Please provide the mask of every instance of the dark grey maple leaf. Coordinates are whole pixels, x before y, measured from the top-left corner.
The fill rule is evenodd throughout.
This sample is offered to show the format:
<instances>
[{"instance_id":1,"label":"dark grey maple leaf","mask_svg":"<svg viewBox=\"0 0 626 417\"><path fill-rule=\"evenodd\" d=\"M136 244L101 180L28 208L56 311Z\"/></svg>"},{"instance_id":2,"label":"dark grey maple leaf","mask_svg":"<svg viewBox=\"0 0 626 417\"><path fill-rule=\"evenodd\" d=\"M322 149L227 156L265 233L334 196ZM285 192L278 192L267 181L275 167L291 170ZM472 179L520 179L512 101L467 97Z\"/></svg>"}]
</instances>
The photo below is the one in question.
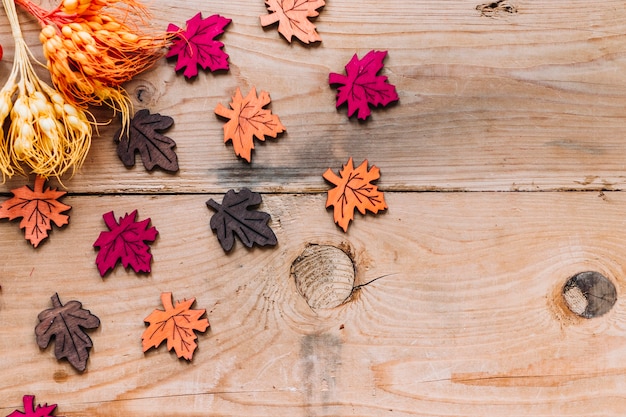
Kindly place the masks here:
<instances>
[{"instance_id":1,"label":"dark grey maple leaf","mask_svg":"<svg viewBox=\"0 0 626 417\"><path fill-rule=\"evenodd\" d=\"M173 149L176 145L174 140L158 132L169 129L173 125L174 121L170 116L163 116L157 113L152 114L146 109L142 109L137 112L131 120L130 124L129 131L118 131L115 136L118 141L117 153L119 157L126 166L134 166L135 162L135 152L139 151L143 164L147 170L152 170L156 165L164 170L172 172L178 171L178 161L177 156Z\"/></svg>"},{"instance_id":2,"label":"dark grey maple leaf","mask_svg":"<svg viewBox=\"0 0 626 417\"><path fill-rule=\"evenodd\" d=\"M40 323L36 326L35 331L37 342L40 348L44 349L49 345L51 338L55 337L55 358L60 359L65 358L79 371L85 371L90 349L93 345L91 340L83 329L94 329L100 326L100 320L89 311L82 308L82 304L77 301L71 301L62 306L57 293L51 297L53 308L42 311L38 316Z\"/></svg>"},{"instance_id":3,"label":"dark grey maple leaf","mask_svg":"<svg viewBox=\"0 0 626 417\"><path fill-rule=\"evenodd\" d=\"M252 192L245 187L238 193L231 189L225 195L221 205L212 199L206 202L207 206L217 211L210 220L210 226L217 234L218 239L224 251L230 251L234 244L235 234L248 247L252 247L254 243L260 246L277 245L277 239L274 233L267 223L271 218L269 214L252 209L262 202L261 194Z\"/></svg>"}]
</instances>

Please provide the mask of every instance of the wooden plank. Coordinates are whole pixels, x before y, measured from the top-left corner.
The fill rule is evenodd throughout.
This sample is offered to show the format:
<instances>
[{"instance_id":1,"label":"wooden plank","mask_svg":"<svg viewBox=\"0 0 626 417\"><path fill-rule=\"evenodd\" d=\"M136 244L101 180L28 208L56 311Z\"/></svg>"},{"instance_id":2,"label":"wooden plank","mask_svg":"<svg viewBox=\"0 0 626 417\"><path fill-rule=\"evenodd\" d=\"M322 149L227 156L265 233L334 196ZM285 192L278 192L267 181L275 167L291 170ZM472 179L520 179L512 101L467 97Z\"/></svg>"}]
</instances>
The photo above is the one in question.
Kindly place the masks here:
<instances>
[{"instance_id":1,"label":"wooden plank","mask_svg":"<svg viewBox=\"0 0 626 417\"><path fill-rule=\"evenodd\" d=\"M601 3L558 0L542 3L501 0L495 10L489 2L388 0L384 2L332 0L315 22L324 41L317 47L285 42L274 28L261 29L258 18L267 11L263 3L237 0L210 3L151 1L154 28L165 28L170 21L180 25L200 10L207 16L216 12L234 20L222 38L232 66L228 74L202 74L191 82L174 73L174 62L164 60L126 86L136 107L172 116L177 124L167 133L176 140L181 169L176 175L122 167L111 139L119 123L101 126L85 167L73 178L63 181L71 193L63 201L73 206L70 225L33 250L15 223L0 221L0 251L5 257L0 272L0 416L20 407L23 394L35 394L38 401L59 403L58 414L69 416L300 416L465 416L488 415L533 416L622 416L624 408L624 275L623 192L570 193L563 190L621 190L624 186L623 168L626 91L623 45L626 9L616 0ZM374 112L366 124L351 120L334 106L335 91L327 85L328 72L340 72L354 53L362 55L371 49L389 50L384 73L399 88L400 104ZM236 87L246 90L252 86L270 91L273 109L288 129L279 139L257 144L251 166L237 159L222 139L222 122L212 112L217 103L227 104ZM151 274L138 275L120 268L101 279L96 268L93 243L104 226L102 214L113 209L118 217L136 208L161 231L152 248L155 260ZM334 225L322 192L328 188L321 175L329 167L337 170L350 156L379 166L389 211L379 216L358 216L346 235ZM211 213L204 203L231 188L264 192L262 209L270 213L278 247L248 250L239 243L226 255L208 225ZM89 333L95 343L85 373L79 374L67 362L55 360L53 348L39 349L34 340L38 313L48 307L55 291L64 302L75 299L101 318L101 328ZM143 319L157 307L163 291L172 291L176 299L197 297L197 308L206 308L212 328L198 339L199 347L190 364L161 348L142 353ZM351 295L342 306L314 310L300 294L289 269L310 244L342 248L355 260L356 282L319 285L320 304ZM617 304L602 317L583 319L566 309L561 293L567 279L582 271L598 271L616 286ZM0 82L10 69L13 52L7 21L0 19L0 42L6 52L0 66ZM36 24L22 14L26 38L40 59ZM562 191L535 193L415 193L421 191ZM0 186L0 194L26 183L24 178L14 178ZM581 303L581 293L573 292L570 301ZM111 115L96 110L104 121Z\"/></svg>"},{"instance_id":2,"label":"wooden plank","mask_svg":"<svg viewBox=\"0 0 626 417\"><path fill-rule=\"evenodd\" d=\"M275 249L245 249L239 242L232 253L225 254L208 226L211 213L204 202L219 195L70 197L63 200L73 207L68 228L53 231L50 239L34 251L22 238L16 224L0 222L0 253L6 254L1 273L0 320L0 416L20 407L22 394L33 393L42 401L59 403L60 416L161 416L277 416L320 415L403 416L548 415L571 416L622 416L624 408L624 280L626 232L621 228L626 197L621 193L387 193L389 212L376 216L358 216L346 235L332 223L332 214L324 209L325 195L264 195L262 209L273 216L270 224L280 241ZM309 244L331 245L349 251L356 264L355 286L369 283L355 291L352 298L338 308L312 310L297 291L289 267ZM57 362L51 349L39 350L33 337L38 313L49 306L49 297L56 291L63 300L78 299L102 321L99 330L90 333L94 344L85 374L78 374L67 362ZM120 267L103 279L97 273L93 243L104 226L101 215L112 209L118 216L137 208L140 218L150 217L160 233L152 248L155 259L151 274L139 276ZM177 299L196 297L198 308L206 308L212 328L198 339L199 347L191 364L161 348L142 353L140 336L145 327L142 321L159 303L159 294L171 290ZM617 286L618 301L610 312L594 319L582 319L564 309L560 293L569 276L588 270L599 271Z\"/></svg>"},{"instance_id":3,"label":"wooden plank","mask_svg":"<svg viewBox=\"0 0 626 417\"><path fill-rule=\"evenodd\" d=\"M626 66L623 50L626 11L621 2L614 0L598 4L583 1L515 2L516 12L484 13L476 9L480 2L455 1L363 0L357 8L351 0L332 0L315 21L324 42L310 47L284 41L274 28L262 29L257 18L266 12L263 2L235 1L212 2L208 9L194 1L151 1L154 28L164 28L170 22L181 25L200 9L205 15L218 13L234 19L222 38L232 69L226 74L201 74L191 82L174 73L174 62L164 60L126 86L137 107L173 116L176 125L168 134L176 140L181 170L176 176L161 172L145 173L142 167L127 169L118 161L112 139L118 123L102 126L83 170L65 185L75 193L175 193L220 192L243 186L266 192L320 192L326 188L321 175L327 167L340 167L351 155L358 161L368 159L382 169L381 188L388 190L500 190L621 189L625 186L624 165L625 144ZM366 124L347 119L345 109L335 110L335 91L327 85L329 72L340 72L354 53L362 55L371 49L389 50L384 73L399 88L400 104L374 113ZM288 132L277 139L257 144L251 165L242 162L222 140L222 122L212 112L218 103L227 104L236 87L246 90L253 86L271 92L273 112L279 115ZM0 74L8 73L13 53L7 22L0 18L0 39L6 54L0 65ZM26 34L37 56L41 56L34 24L24 16ZM20 178L0 187L1 192L23 183Z\"/></svg>"}]
</instances>

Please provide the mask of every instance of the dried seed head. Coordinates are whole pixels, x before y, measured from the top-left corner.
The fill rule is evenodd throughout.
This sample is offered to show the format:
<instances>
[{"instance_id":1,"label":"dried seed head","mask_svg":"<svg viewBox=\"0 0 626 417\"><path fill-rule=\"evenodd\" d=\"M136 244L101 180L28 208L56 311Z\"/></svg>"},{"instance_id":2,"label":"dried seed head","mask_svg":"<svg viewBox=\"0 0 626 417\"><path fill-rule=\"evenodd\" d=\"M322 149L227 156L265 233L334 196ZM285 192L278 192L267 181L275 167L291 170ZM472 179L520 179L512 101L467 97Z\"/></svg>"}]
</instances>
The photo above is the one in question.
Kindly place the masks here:
<instances>
[{"instance_id":1,"label":"dried seed head","mask_svg":"<svg viewBox=\"0 0 626 417\"><path fill-rule=\"evenodd\" d=\"M74 13L76 12L78 5L78 0L64 0L61 4L61 8L64 12L69 14Z\"/></svg>"},{"instance_id":2,"label":"dried seed head","mask_svg":"<svg viewBox=\"0 0 626 417\"><path fill-rule=\"evenodd\" d=\"M12 107L12 104L11 99L9 94L5 94L5 92L1 92L3 93L0 93L0 125L2 124L8 115ZM1 133L2 129L0 129Z\"/></svg>"},{"instance_id":3,"label":"dried seed head","mask_svg":"<svg viewBox=\"0 0 626 417\"><path fill-rule=\"evenodd\" d=\"M78 111L75 107L70 104L65 103L63 106L64 113L70 116L74 116L77 117L78 115Z\"/></svg>"},{"instance_id":4,"label":"dried seed head","mask_svg":"<svg viewBox=\"0 0 626 417\"><path fill-rule=\"evenodd\" d=\"M81 43L85 45L94 45L96 42L92 35L85 30L81 30L77 32L77 36L80 42Z\"/></svg>"},{"instance_id":5,"label":"dried seed head","mask_svg":"<svg viewBox=\"0 0 626 417\"><path fill-rule=\"evenodd\" d=\"M61 33L67 38L71 38L73 32L70 26L66 25L61 28Z\"/></svg>"},{"instance_id":6,"label":"dried seed head","mask_svg":"<svg viewBox=\"0 0 626 417\"><path fill-rule=\"evenodd\" d=\"M42 28L40 35L43 35L44 38L49 39L57 35L57 31L55 27L51 25L47 25Z\"/></svg>"},{"instance_id":7,"label":"dried seed head","mask_svg":"<svg viewBox=\"0 0 626 417\"><path fill-rule=\"evenodd\" d=\"M80 129L82 126L82 124L77 116L76 116L71 115L67 116L66 120L69 125L70 126L76 129Z\"/></svg>"},{"instance_id":8,"label":"dried seed head","mask_svg":"<svg viewBox=\"0 0 626 417\"><path fill-rule=\"evenodd\" d=\"M63 105L65 102L63 98L59 93L55 91L50 95L50 99L52 103L56 104Z\"/></svg>"},{"instance_id":9,"label":"dried seed head","mask_svg":"<svg viewBox=\"0 0 626 417\"><path fill-rule=\"evenodd\" d=\"M32 146L30 142L25 138L20 136L15 139L13 146L13 150L19 160L21 160L26 157L26 155L31 149L32 151Z\"/></svg>"},{"instance_id":10,"label":"dried seed head","mask_svg":"<svg viewBox=\"0 0 626 417\"><path fill-rule=\"evenodd\" d=\"M48 108L47 104L48 102L45 98L43 99L34 97L29 100L29 109L36 120L39 116L48 112Z\"/></svg>"},{"instance_id":11,"label":"dried seed head","mask_svg":"<svg viewBox=\"0 0 626 417\"><path fill-rule=\"evenodd\" d=\"M55 121L50 117L49 116L45 116L38 119L37 122L39 129L49 137L54 135L54 131L56 127Z\"/></svg>"},{"instance_id":12,"label":"dried seed head","mask_svg":"<svg viewBox=\"0 0 626 417\"><path fill-rule=\"evenodd\" d=\"M56 102L53 106L56 119L57 118L62 118L64 113L63 106L64 105L56 104Z\"/></svg>"},{"instance_id":13,"label":"dried seed head","mask_svg":"<svg viewBox=\"0 0 626 417\"><path fill-rule=\"evenodd\" d=\"M11 114L11 120L19 119L19 121L23 123L27 122L31 122L33 117L28 104L28 99L24 96L20 96L15 102Z\"/></svg>"},{"instance_id":14,"label":"dried seed head","mask_svg":"<svg viewBox=\"0 0 626 417\"><path fill-rule=\"evenodd\" d=\"M22 138L23 138L27 141L32 143L34 139L35 135L35 131L31 125L25 123L21 125L20 133Z\"/></svg>"}]
</instances>

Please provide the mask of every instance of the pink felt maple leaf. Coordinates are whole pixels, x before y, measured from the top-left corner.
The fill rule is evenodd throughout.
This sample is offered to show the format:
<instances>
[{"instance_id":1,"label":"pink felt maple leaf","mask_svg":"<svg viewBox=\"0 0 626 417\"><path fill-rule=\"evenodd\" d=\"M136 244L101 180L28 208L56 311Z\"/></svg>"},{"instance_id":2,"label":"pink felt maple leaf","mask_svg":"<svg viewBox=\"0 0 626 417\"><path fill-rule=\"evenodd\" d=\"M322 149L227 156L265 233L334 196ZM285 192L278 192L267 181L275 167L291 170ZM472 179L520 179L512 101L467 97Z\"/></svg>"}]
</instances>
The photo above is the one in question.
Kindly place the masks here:
<instances>
[{"instance_id":1,"label":"pink felt maple leaf","mask_svg":"<svg viewBox=\"0 0 626 417\"><path fill-rule=\"evenodd\" d=\"M230 23L231 19L226 18L219 15L213 15L204 19L200 12L186 22L188 27L184 30L173 24L169 24L167 31L169 32L176 33L176 38L166 56L168 58L177 56L178 60L175 69L177 71L186 68L183 73L185 77L190 78L196 76L198 72L197 66L214 71L221 69L229 70L228 56L222 49L224 44L214 39L224 32L224 27Z\"/></svg>"},{"instance_id":2,"label":"pink felt maple leaf","mask_svg":"<svg viewBox=\"0 0 626 417\"><path fill-rule=\"evenodd\" d=\"M53 413L57 406L56 404L48 405L47 404L34 406L34 395L24 395L23 398L24 412L16 410L11 413L6 417L18 417L22 416L29 417L52 417L52 413Z\"/></svg>"},{"instance_id":3,"label":"pink felt maple leaf","mask_svg":"<svg viewBox=\"0 0 626 417\"><path fill-rule=\"evenodd\" d=\"M339 84L337 96L337 107L347 102L348 106L348 117L351 117L358 109L358 118L364 120L371 114L369 104L376 106L380 105L385 106L399 99L394 85L388 83L386 76L376 75L384 66L383 61L387 55L387 51L373 51L368 52L360 61L356 53L345 68L346 74L329 73L329 85Z\"/></svg>"},{"instance_id":4,"label":"pink felt maple leaf","mask_svg":"<svg viewBox=\"0 0 626 417\"><path fill-rule=\"evenodd\" d=\"M96 264L103 278L107 271L114 268L120 259L125 268L131 266L135 272L150 272L150 264L152 257L149 246L145 242L155 241L158 231L153 227L148 228L151 218L136 222L137 210L134 210L131 214L127 214L117 222L112 211L102 215L105 222L110 231L101 232L93 246L100 248L96 260Z\"/></svg>"}]
</instances>

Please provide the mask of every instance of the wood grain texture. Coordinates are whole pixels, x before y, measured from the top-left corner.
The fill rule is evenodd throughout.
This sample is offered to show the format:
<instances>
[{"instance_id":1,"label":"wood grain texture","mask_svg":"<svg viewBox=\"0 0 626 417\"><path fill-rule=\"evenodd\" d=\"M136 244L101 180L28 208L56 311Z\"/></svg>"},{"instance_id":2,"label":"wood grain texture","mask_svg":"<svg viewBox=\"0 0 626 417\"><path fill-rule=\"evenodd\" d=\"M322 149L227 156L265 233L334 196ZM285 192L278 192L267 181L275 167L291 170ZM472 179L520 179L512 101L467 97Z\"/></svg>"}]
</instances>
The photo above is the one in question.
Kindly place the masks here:
<instances>
[{"instance_id":1,"label":"wood grain texture","mask_svg":"<svg viewBox=\"0 0 626 417\"><path fill-rule=\"evenodd\" d=\"M486 17L476 7L481 1L363 1L358 8L350 0L336 0L326 5L315 23L323 40L317 47L286 42L275 29L261 29L258 16L268 13L262 1L213 1L207 10L196 1L154 1L150 3L155 28L165 28L170 21L180 25L200 10L205 14L219 13L234 20L221 38L230 57L231 71L220 74L202 73L191 82L174 73L174 61L164 61L126 85L137 107L173 117L176 125L167 133L176 141L181 171L175 175L158 172L146 176L140 166L128 170L117 160L113 138L119 122L102 127L82 172L65 185L74 192L220 192L243 186L260 191L308 192L324 190L321 173L353 156L358 162L368 158L384 172L380 187L386 190L502 190L623 189L626 126L625 43L626 10L620 1L606 1L600 5L585 1L516 2L517 13ZM344 109L334 109L335 91L328 86L328 73L341 71L355 52L362 55L372 49L389 50L383 73L397 88L400 98L398 106L375 110L367 124L346 117ZM237 87L247 91L252 85L271 93L271 111L280 117L287 130L281 138L257 145L251 165L238 160L222 139L222 122L212 112L218 103L227 103ZM0 36L6 55L0 63L0 73L8 73L13 53L7 23L1 19ZM35 52L40 55L34 24L24 15L26 33Z\"/></svg>"},{"instance_id":2,"label":"wood grain texture","mask_svg":"<svg viewBox=\"0 0 626 417\"><path fill-rule=\"evenodd\" d=\"M176 123L166 134L175 141L180 170L176 174L125 167L118 159L113 138L120 121L101 126L82 171L63 182L69 194L62 201L71 206L69 226L51 231L50 237L34 251L15 224L0 220L0 384L0 416L20 408L23 394L35 394L38 402L58 403L57 414L68 416L249 416L254 417L333 416L501 416L622 417L625 409L626 311L624 307L626 230L624 226L626 131L626 8L622 2L506 0L497 11L484 1L370 0L329 0L315 23L323 42L313 46L286 42L275 28L262 29L258 18L267 12L263 1L150 1L153 28L181 25L200 10L205 17L216 12L233 20L222 37L232 68L224 74L201 73L190 82L174 72L175 62L164 60L126 85L136 108L172 117ZM374 110L366 124L346 117L344 108L335 109L335 90L328 86L328 72L341 72L352 55L388 49L384 72L401 96L398 105ZM62 300L80 300L102 323L90 336L94 344L84 374L36 344L34 330L38 315L56 292ZM271 109L287 128L279 139L256 144L251 164L241 161L223 141L223 122L213 114L216 104L227 103L237 87L247 91L253 86L271 93ZM135 210L160 231L150 250L154 257L151 273L138 275L119 266L103 280L98 273L93 244L105 226L101 215L112 210L120 214ZM351 156L357 164L366 159L381 169L380 187L390 208L382 214L357 217L346 234L333 223L332 212L324 208L328 186L321 176L327 168L336 170ZM246 247L238 241L227 255L208 225L212 214L204 202L245 187L261 194L279 244L274 248ZM354 288L347 301L334 308L311 308L297 289L291 266L311 244L336 246L351 257L355 266ZM142 353L143 319L154 309L162 292L171 292L179 299L195 297L197 309L206 309L211 328L198 337L193 362L178 359L163 346ZM597 271L616 285L617 302L605 315L587 320L569 311L561 294L568 279L583 271ZM1 81L11 67L13 48L8 25L0 11ZM36 56L41 57L36 24L21 13L24 33ZM0 198L10 198L9 190L33 182L17 176L0 185ZM101 121L113 116L96 109Z\"/></svg>"},{"instance_id":3,"label":"wood grain texture","mask_svg":"<svg viewBox=\"0 0 626 417\"><path fill-rule=\"evenodd\" d=\"M364 216L345 234L336 228L324 206L324 195L265 195L264 204L280 243L273 251L239 246L226 257L208 226L210 214L204 203L208 196L170 196L82 197L66 198L73 207L71 224L33 252L10 225L1 224L0 252L19 252L19 262L5 262L0 283L0 367L13 375L0 383L1 414L19 405L24 392L36 392L38 398L54 400L65 416L229 415L272 416L316 415L413 416L533 415L590 416L601 406L603 416L620 416L626 404L622 401L625 315L622 297L625 233L614 226L622 223L625 195L608 192L604 199L593 193L390 193L388 213L375 217ZM111 209L122 213L129 206L142 206L141 216L150 216L161 234L152 247L155 261L150 275L140 277L119 267L105 280L101 279L94 264L95 253L91 245L101 227L100 212ZM357 290L350 301L335 309L313 311L299 294L289 274L290 266L309 243L333 245L351 252L356 266L355 286L383 277ZM90 334L94 344L86 372L82 375L35 345L33 332L36 316L55 290L65 299L78 299L102 320L100 328ZM143 319L164 291L172 291L179 298L195 296L197 308L206 308L211 329L199 336L193 362L180 361L163 347L142 354L140 335L144 329ZM618 301L609 313L589 321L565 310L560 291L568 278L583 270L596 270L612 280L618 289ZM73 248L71 256L58 260L60 251Z\"/></svg>"}]
</instances>

